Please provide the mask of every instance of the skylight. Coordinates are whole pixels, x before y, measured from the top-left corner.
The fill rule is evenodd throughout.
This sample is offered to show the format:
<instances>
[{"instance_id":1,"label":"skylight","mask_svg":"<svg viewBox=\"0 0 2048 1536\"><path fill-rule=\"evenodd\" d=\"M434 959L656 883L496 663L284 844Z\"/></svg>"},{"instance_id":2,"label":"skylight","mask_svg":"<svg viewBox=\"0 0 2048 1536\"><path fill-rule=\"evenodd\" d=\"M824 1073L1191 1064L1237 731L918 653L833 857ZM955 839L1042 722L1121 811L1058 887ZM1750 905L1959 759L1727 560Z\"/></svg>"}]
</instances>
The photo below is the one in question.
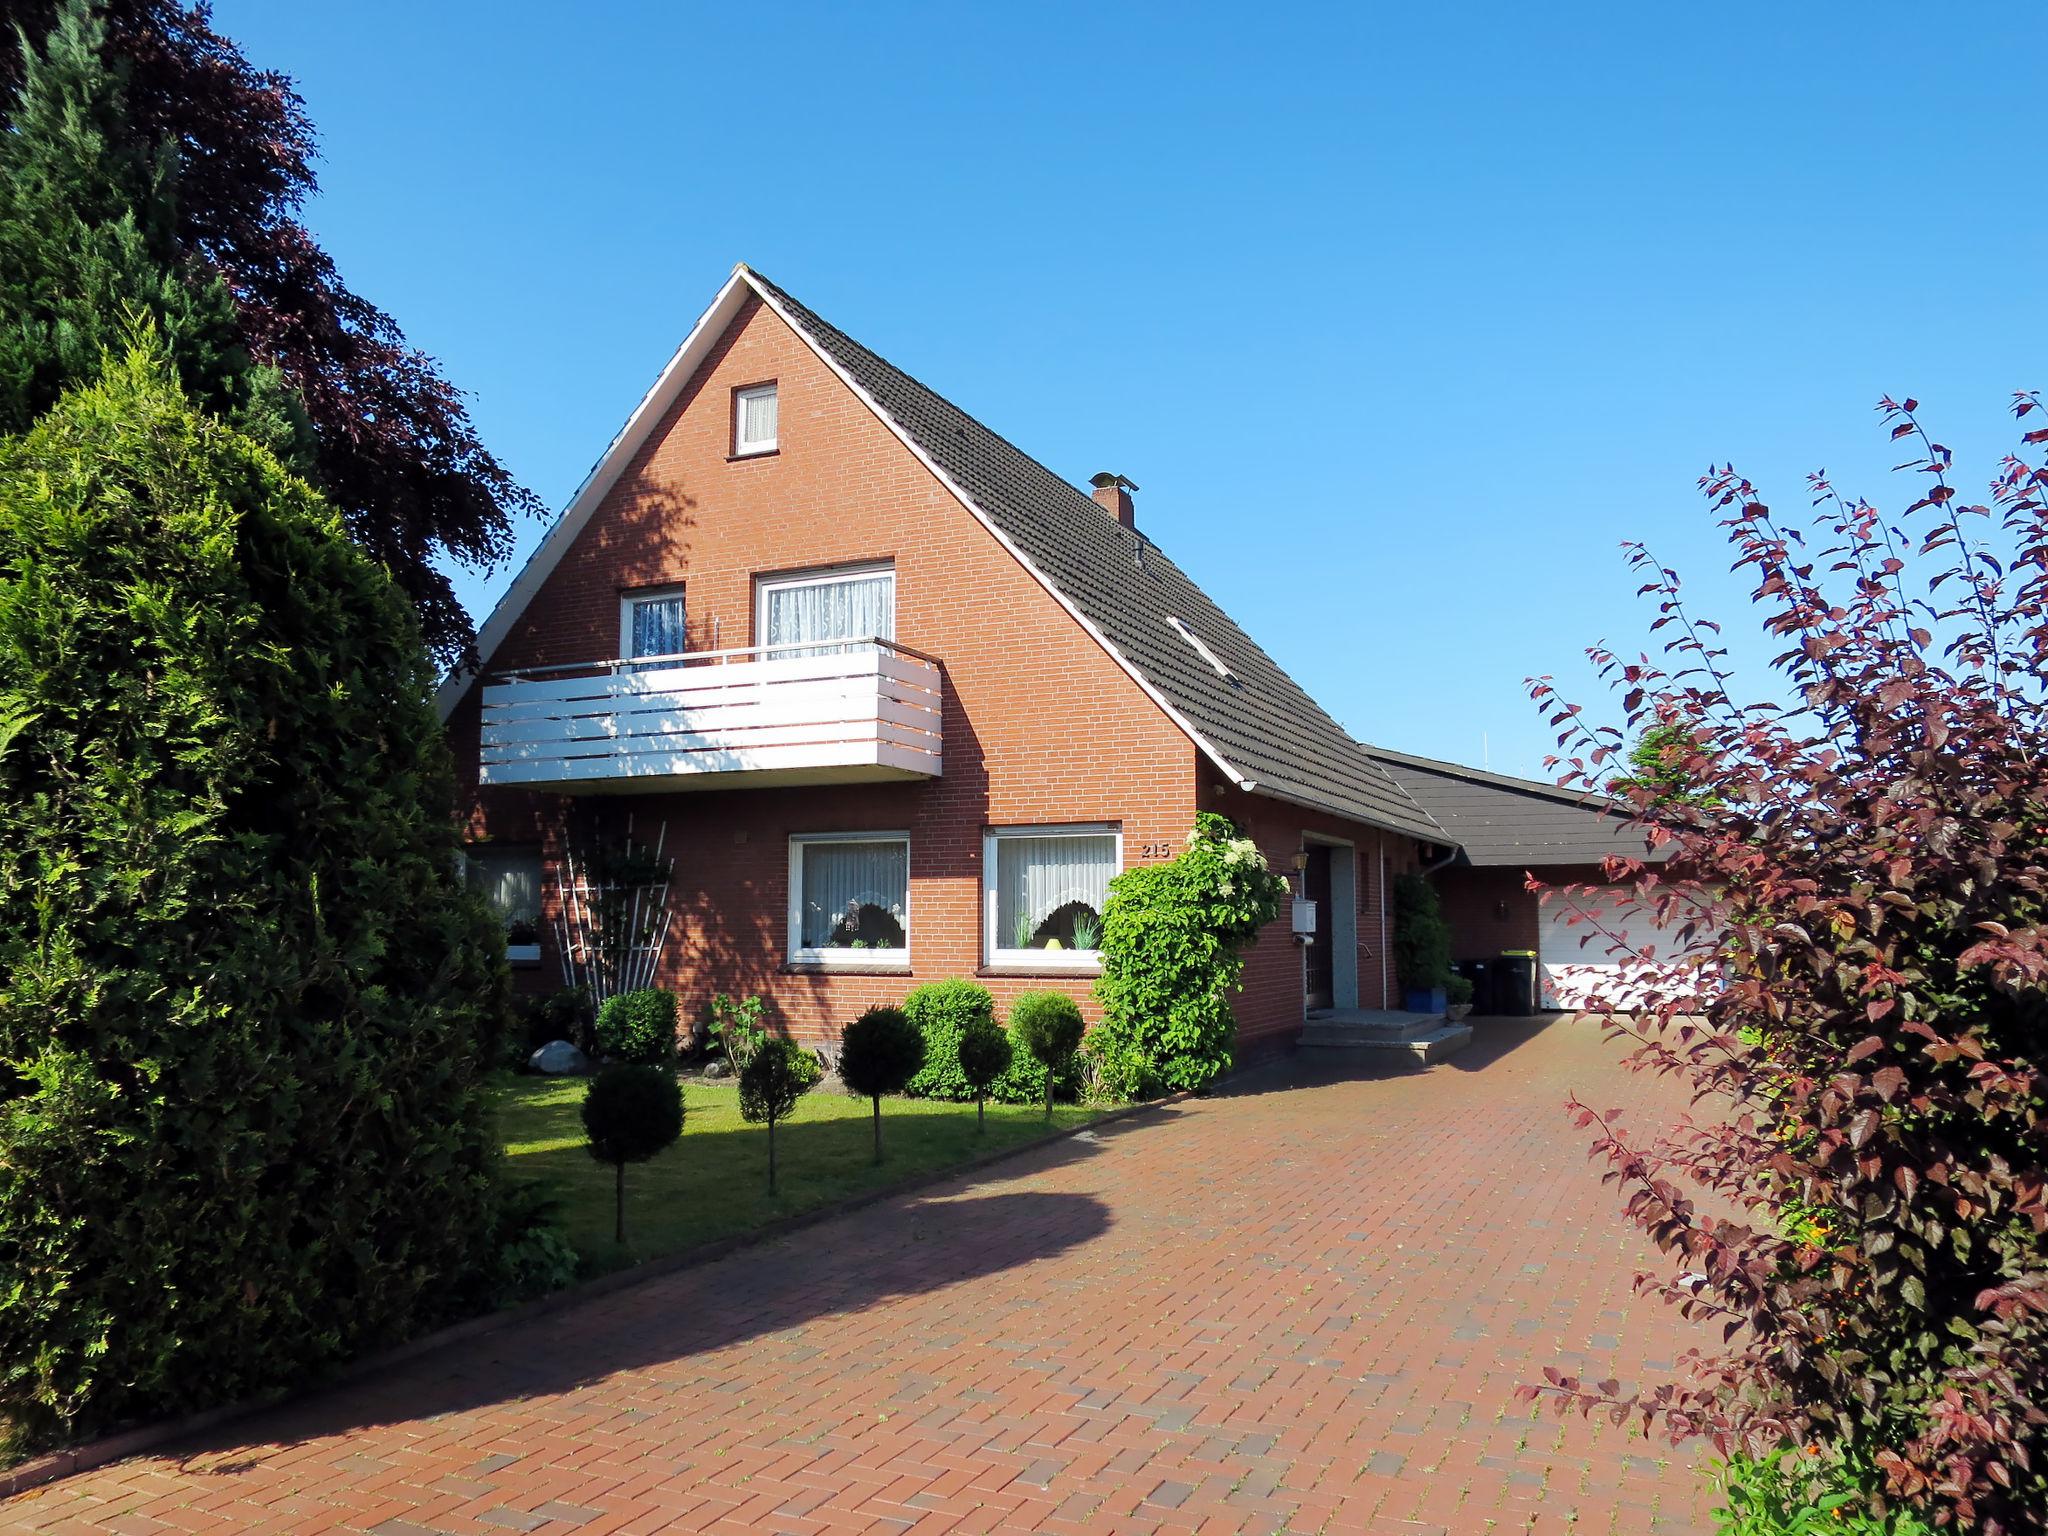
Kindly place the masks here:
<instances>
[{"instance_id":1,"label":"skylight","mask_svg":"<svg viewBox=\"0 0 2048 1536\"><path fill-rule=\"evenodd\" d=\"M1220 677L1235 686L1241 685L1240 680L1184 620L1170 616L1167 622Z\"/></svg>"}]
</instances>

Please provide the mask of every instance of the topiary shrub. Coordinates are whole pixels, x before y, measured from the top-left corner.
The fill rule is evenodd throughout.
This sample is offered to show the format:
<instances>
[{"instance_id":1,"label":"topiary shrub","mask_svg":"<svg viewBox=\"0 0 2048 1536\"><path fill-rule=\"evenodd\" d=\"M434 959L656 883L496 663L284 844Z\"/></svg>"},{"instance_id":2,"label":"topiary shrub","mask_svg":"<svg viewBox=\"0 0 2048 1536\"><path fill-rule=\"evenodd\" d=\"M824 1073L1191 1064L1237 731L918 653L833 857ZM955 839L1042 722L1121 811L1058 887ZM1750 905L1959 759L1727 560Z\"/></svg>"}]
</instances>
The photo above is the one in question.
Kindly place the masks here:
<instances>
[{"instance_id":1,"label":"topiary shrub","mask_svg":"<svg viewBox=\"0 0 2048 1536\"><path fill-rule=\"evenodd\" d=\"M1284 879L1270 871L1254 843L1220 815L1199 814L1184 851L1172 862L1129 869L1112 880L1100 944L1102 969L1095 988L1104 1017L1086 1039L1105 1089L1116 1098L1139 1099L1170 1091L1203 1088L1230 1068L1236 1027L1229 998L1240 988L1244 950L1278 914L1288 888Z\"/></svg>"},{"instance_id":2,"label":"topiary shrub","mask_svg":"<svg viewBox=\"0 0 2048 1536\"><path fill-rule=\"evenodd\" d=\"M352 546L321 499L250 442L193 412L146 338L95 387L66 396L27 436L0 442L0 717L13 723L0 763L0 1310L0 1415L29 1446L258 1394L488 1304L500 1279L494 1241L516 1241L505 1218L485 1077L508 1011L501 924L459 877L453 779L431 700L435 684L409 608L381 566Z\"/></svg>"},{"instance_id":3,"label":"topiary shrub","mask_svg":"<svg viewBox=\"0 0 2048 1536\"><path fill-rule=\"evenodd\" d=\"M768 1125L768 1174L770 1195L777 1191L776 1126L821 1079L822 1070L815 1055L786 1039L771 1036L756 1047L739 1076L739 1103L744 1121Z\"/></svg>"},{"instance_id":4,"label":"topiary shrub","mask_svg":"<svg viewBox=\"0 0 2048 1536\"><path fill-rule=\"evenodd\" d=\"M837 1071L851 1092L870 1098L873 1106L874 1162L882 1162L881 1096L901 1092L924 1062L926 1046L922 1035L901 1008L881 1006L871 1008L843 1029Z\"/></svg>"},{"instance_id":5,"label":"topiary shrub","mask_svg":"<svg viewBox=\"0 0 2048 1536\"><path fill-rule=\"evenodd\" d=\"M1046 991L1021 994L1013 1004L1009 1029L1017 1045L1040 1067L1045 1077L1044 1104L1046 1119L1051 1119L1055 1071L1061 1063L1072 1059L1081 1045L1086 1026L1078 1005L1063 993Z\"/></svg>"},{"instance_id":6,"label":"topiary shrub","mask_svg":"<svg viewBox=\"0 0 2048 1536\"><path fill-rule=\"evenodd\" d=\"M600 1055L611 1061L650 1065L671 1065L678 1055L676 995L660 988L646 988L619 994L607 1000L597 1013L596 1034Z\"/></svg>"},{"instance_id":7,"label":"topiary shrub","mask_svg":"<svg viewBox=\"0 0 2048 1536\"><path fill-rule=\"evenodd\" d=\"M980 1026L997 1027L994 997L986 987L967 979L952 979L916 986L905 999L903 1011L920 1032L926 1047L922 1065L906 1087L912 1097L968 1102L975 1094L959 1071L959 1042L963 1033Z\"/></svg>"},{"instance_id":8,"label":"topiary shrub","mask_svg":"<svg viewBox=\"0 0 2048 1536\"><path fill-rule=\"evenodd\" d=\"M613 1165L616 1173L615 1240L622 1248L627 1242L625 1214L625 1169L628 1164L648 1160L676 1142L683 1129L685 1114L682 1086L673 1073L654 1063L621 1063L605 1067L590 1083L580 1111L588 1150L593 1159Z\"/></svg>"},{"instance_id":9,"label":"topiary shrub","mask_svg":"<svg viewBox=\"0 0 2048 1536\"><path fill-rule=\"evenodd\" d=\"M956 1059L962 1081L968 1086L977 1105L977 1133L985 1129L985 1104L990 1091L1010 1070L1016 1054L1008 1034L995 1026L992 1019L969 1023L958 1035Z\"/></svg>"}]
</instances>

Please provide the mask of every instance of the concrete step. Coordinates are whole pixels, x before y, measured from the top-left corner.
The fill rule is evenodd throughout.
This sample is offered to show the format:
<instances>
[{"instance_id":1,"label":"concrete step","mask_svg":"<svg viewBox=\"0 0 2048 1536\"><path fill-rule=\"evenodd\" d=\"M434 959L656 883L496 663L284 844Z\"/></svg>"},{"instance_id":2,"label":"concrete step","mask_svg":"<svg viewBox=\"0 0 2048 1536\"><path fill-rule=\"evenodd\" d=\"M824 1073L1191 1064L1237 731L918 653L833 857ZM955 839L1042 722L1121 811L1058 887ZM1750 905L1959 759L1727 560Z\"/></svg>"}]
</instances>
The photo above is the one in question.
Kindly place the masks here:
<instances>
[{"instance_id":1,"label":"concrete step","mask_svg":"<svg viewBox=\"0 0 2048 1536\"><path fill-rule=\"evenodd\" d=\"M1470 1025L1437 1018L1421 1029L1406 1024L1377 1031L1374 1026L1345 1025L1325 1026L1312 1021L1305 1026L1298 1043L1302 1050L1335 1051L1403 1057L1423 1066L1453 1055L1470 1043L1473 1033Z\"/></svg>"}]
</instances>

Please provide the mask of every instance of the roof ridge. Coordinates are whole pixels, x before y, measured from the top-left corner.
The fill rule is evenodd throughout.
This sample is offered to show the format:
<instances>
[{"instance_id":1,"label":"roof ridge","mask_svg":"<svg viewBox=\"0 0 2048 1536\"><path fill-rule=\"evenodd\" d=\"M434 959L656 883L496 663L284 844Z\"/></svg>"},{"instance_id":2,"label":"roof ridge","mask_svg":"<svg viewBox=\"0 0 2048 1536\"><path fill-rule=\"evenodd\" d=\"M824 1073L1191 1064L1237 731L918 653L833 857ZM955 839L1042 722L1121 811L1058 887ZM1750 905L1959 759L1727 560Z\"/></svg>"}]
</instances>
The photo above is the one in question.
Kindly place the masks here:
<instances>
[{"instance_id":1,"label":"roof ridge","mask_svg":"<svg viewBox=\"0 0 2048 1536\"><path fill-rule=\"evenodd\" d=\"M1365 751L1376 759L1515 791L1531 792L1576 805L1593 807L1625 815L1628 809L1612 796L1597 790L1574 790L1568 786L1531 779L1369 744L1364 744Z\"/></svg>"}]
</instances>

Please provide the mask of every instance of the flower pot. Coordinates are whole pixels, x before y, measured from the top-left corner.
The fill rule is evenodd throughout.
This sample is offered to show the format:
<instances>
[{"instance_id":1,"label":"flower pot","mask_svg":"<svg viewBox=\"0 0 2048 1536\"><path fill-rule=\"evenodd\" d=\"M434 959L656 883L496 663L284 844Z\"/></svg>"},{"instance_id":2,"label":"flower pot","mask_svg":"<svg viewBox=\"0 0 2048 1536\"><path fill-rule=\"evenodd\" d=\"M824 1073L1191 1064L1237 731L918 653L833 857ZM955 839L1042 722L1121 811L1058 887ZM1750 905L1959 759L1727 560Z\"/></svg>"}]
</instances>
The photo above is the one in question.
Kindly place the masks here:
<instances>
[{"instance_id":1,"label":"flower pot","mask_svg":"<svg viewBox=\"0 0 2048 1536\"><path fill-rule=\"evenodd\" d=\"M1471 1003L1449 1004L1446 1011L1449 1018L1454 1022L1460 1022L1471 1014L1473 1007Z\"/></svg>"}]
</instances>

